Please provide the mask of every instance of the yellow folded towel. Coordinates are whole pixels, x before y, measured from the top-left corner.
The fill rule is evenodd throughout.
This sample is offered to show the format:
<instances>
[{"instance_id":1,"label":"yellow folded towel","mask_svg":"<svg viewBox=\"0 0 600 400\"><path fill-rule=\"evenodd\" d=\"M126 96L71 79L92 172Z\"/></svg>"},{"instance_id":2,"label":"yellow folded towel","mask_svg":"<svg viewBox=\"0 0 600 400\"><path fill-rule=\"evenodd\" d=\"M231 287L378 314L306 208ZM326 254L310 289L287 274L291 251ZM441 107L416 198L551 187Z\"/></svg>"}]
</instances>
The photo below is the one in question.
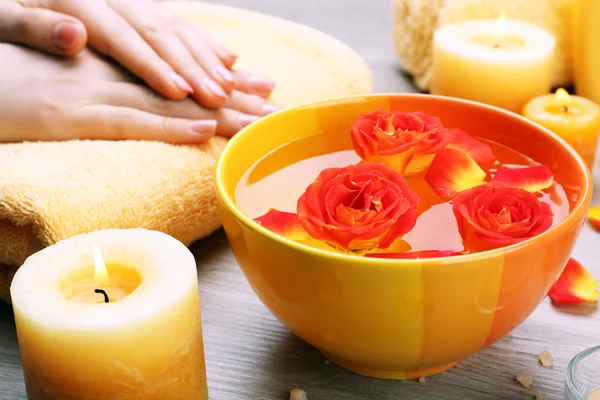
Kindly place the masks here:
<instances>
[{"instance_id":1,"label":"yellow folded towel","mask_svg":"<svg viewBox=\"0 0 600 400\"><path fill-rule=\"evenodd\" d=\"M0 298L9 301L8 290L12 276L28 255L44 247L71 236L100 229L144 227L168 233L187 245L219 228L220 224L212 182L212 172L216 158L227 142L222 138L214 138L209 143L198 146L177 146L155 142L125 141L118 142L98 141L81 141L9 144L0 145L0 265ZM373 86L371 73L362 60L347 46L321 32L282 19L224 6L193 2L174 2L167 6L207 28L224 44L241 55L236 67L275 79L279 83L272 96L273 102L284 107L329 97L372 92Z\"/></svg>"},{"instance_id":2,"label":"yellow folded towel","mask_svg":"<svg viewBox=\"0 0 600 400\"><path fill-rule=\"evenodd\" d=\"M508 18L526 21L547 29L555 35L557 40L554 61L554 72L553 85L569 85L572 81L572 67L573 37L576 3L580 0L413 0L391 0L394 39L397 53L403 68L413 76L416 85L423 90L429 90L431 77L432 43L433 33L438 26L479 18L496 18L504 9L507 13Z\"/></svg>"}]
</instances>

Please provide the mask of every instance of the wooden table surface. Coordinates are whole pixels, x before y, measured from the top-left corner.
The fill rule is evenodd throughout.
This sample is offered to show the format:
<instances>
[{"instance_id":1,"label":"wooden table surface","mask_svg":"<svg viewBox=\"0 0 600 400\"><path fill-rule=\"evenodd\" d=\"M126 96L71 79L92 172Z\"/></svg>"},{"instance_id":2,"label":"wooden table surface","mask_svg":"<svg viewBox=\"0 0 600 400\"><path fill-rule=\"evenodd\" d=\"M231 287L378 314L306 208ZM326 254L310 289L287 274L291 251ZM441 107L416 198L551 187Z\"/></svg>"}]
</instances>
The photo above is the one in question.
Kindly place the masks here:
<instances>
[{"instance_id":1,"label":"wooden table surface","mask_svg":"<svg viewBox=\"0 0 600 400\"><path fill-rule=\"evenodd\" d=\"M594 306L581 306L558 310L546 299L528 320L495 345L467 359L451 370L429 378L425 382L377 380L357 375L326 362L319 352L293 335L265 308L252 291L236 263L223 232L219 231L210 237L191 246L198 263L210 398L226 400L249 399L288 399L290 390L298 387L306 391L310 400L407 399L532 399L537 394L546 394L549 399L562 399L566 364L580 350L600 343L600 321ZM349 44L365 59L374 72L377 92L408 92L416 90L400 71L394 54L391 34L389 0L224 0L219 2L273 14L323 30ZM0 309L0 400L25 400L26 396L11 306L1 304ZM574 255L600 279L600 235L585 226ZM537 360L538 352L545 349L552 353L556 365L551 369L542 367ZM515 383L515 375L528 372L534 379L529 390Z\"/></svg>"}]
</instances>

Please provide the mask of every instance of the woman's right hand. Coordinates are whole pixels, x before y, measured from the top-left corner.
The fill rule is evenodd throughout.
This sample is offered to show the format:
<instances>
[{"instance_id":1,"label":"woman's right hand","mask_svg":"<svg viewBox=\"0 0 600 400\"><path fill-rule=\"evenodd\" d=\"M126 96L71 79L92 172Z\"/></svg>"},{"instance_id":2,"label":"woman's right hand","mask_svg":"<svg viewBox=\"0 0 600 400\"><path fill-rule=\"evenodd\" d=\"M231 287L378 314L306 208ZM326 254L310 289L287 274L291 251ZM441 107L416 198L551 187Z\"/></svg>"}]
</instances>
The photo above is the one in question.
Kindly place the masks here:
<instances>
[{"instance_id":1,"label":"woman's right hand","mask_svg":"<svg viewBox=\"0 0 600 400\"><path fill-rule=\"evenodd\" d=\"M215 109L203 108L191 99L177 101L164 98L146 86L135 83L136 79L121 68L87 49L74 58L62 59L10 44L0 44L0 95L0 142L83 139L121 140L125 139L156 140L174 143L202 143L216 134L228 137L262 116L266 100L259 96L233 91L223 108Z\"/></svg>"},{"instance_id":2,"label":"woman's right hand","mask_svg":"<svg viewBox=\"0 0 600 400\"><path fill-rule=\"evenodd\" d=\"M49 53L67 56L76 55L87 46L115 61L155 91L172 100L180 100L190 96L203 107L216 108L240 101L236 93L243 93L268 98L275 85L272 80L242 71L232 70L237 56L223 47L205 30L153 0L0 0L0 42L9 42L26 45ZM265 101L265 106L259 115L265 115L278 109Z\"/></svg>"}]
</instances>

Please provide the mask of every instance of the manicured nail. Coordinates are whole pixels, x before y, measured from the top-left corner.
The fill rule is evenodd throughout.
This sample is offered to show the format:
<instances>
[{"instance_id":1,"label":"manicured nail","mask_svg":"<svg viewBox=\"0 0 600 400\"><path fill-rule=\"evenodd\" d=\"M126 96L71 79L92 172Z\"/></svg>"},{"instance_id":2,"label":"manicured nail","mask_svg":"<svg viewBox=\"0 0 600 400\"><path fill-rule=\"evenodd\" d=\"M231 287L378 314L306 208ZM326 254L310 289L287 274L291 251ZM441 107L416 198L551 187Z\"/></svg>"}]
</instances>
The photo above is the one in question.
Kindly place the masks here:
<instances>
[{"instance_id":1,"label":"manicured nail","mask_svg":"<svg viewBox=\"0 0 600 400\"><path fill-rule=\"evenodd\" d=\"M227 96L226 92L224 91L222 87L210 78L207 75L204 80L205 87L206 89L219 97L221 97L226 98Z\"/></svg>"},{"instance_id":2,"label":"manicured nail","mask_svg":"<svg viewBox=\"0 0 600 400\"><path fill-rule=\"evenodd\" d=\"M241 114L239 117L240 124L242 128L260 119L260 117L252 115L245 114Z\"/></svg>"},{"instance_id":3,"label":"manicured nail","mask_svg":"<svg viewBox=\"0 0 600 400\"><path fill-rule=\"evenodd\" d=\"M169 76L172 81L179 89L188 93L194 93L193 89L185 79L176 73L172 71L169 74Z\"/></svg>"},{"instance_id":4,"label":"manicured nail","mask_svg":"<svg viewBox=\"0 0 600 400\"><path fill-rule=\"evenodd\" d=\"M264 116L281 110L281 108L270 103L265 103L262 107L262 115Z\"/></svg>"},{"instance_id":5,"label":"manicured nail","mask_svg":"<svg viewBox=\"0 0 600 400\"><path fill-rule=\"evenodd\" d=\"M228 57L230 58L237 59L238 57L238 55L234 52L229 49L222 47L221 46L222 53Z\"/></svg>"},{"instance_id":6,"label":"manicured nail","mask_svg":"<svg viewBox=\"0 0 600 400\"><path fill-rule=\"evenodd\" d=\"M82 28L77 24L69 22L59 22L54 28L52 34L52 43L57 47L63 50L67 50L71 49L77 38Z\"/></svg>"},{"instance_id":7,"label":"manicured nail","mask_svg":"<svg viewBox=\"0 0 600 400\"><path fill-rule=\"evenodd\" d=\"M276 85L274 81L269 79L257 76L251 75L248 79L248 86L252 92L261 95L268 96L272 92Z\"/></svg>"},{"instance_id":8,"label":"manicured nail","mask_svg":"<svg viewBox=\"0 0 600 400\"><path fill-rule=\"evenodd\" d=\"M190 128L192 132L200 136L209 137L215 135L217 125L217 121L213 120L199 120L191 123Z\"/></svg>"},{"instance_id":9,"label":"manicured nail","mask_svg":"<svg viewBox=\"0 0 600 400\"><path fill-rule=\"evenodd\" d=\"M232 74L231 73L228 69L221 65L217 65L215 68L215 74L221 77L226 82L231 84L235 84L235 81Z\"/></svg>"}]
</instances>

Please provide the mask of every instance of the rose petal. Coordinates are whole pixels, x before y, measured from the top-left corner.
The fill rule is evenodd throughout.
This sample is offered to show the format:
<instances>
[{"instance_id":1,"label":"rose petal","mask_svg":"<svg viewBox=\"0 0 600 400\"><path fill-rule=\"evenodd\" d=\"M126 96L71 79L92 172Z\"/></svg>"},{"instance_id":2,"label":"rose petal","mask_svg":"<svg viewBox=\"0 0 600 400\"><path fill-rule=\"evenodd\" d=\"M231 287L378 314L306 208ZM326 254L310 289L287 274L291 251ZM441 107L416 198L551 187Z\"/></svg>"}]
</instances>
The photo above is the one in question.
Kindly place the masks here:
<instances>
[{"instance_id":1,"label":"rose petal","mask_svg":"<svg viewBox=\"0 0 600 400\"><path fill-rule=\"evenodd\" d=\"M572 258L570 258L561 275L557 281L550 290L549 295L554 304L561 305L561 304L580 303L595 301L598 299L599 295L598 289L599 287L598 283L590 273L578 262Z\"/></svg>"},{"instance_id":2,"label":"rose petal","mask_svg":"<svg viewBox=\"0 0 600 400\"><path fill-rule=\"evenodd\" d=\"M448 132L453 136L447 147L463 151L469 155L478 164L482 165L491 163L495 161L495 157L492 152L491 147L460 129L448 129Z\"/></svg>"},{"instance_id":3,"label":"rose petal","mask_svg":"<svg viewBox=\"0 0 600 400\"><path fill-rule=\"evenodd\" d=\"M533 193L546 189L552 185L553 181L553 175L551 170L544 165L540 165L529 167L512 169L504 167L499 167L492 180L503 182L513 186L521 188Z\"/></svg>"},{"instance_id":4,"label":"rose petal","mask_svg":"<svg viewBox=\"0 0 600 400\"><path fill-rule=\"evenodd\" d=\"M407 176L412 175L421 171L428 167L434 159L436 155L434 154L415 154L410 160L404 171L404 175Z\"/></svg>"},{"instance_id":5,"label":"rose petal","mask_svg":"<svg viewBox=\"0 0 600 400\"><path fill-rule=\"evenodd\" d=\"M439 196L445 199L451 199L458 193L476 186L480 184L484 181L486 174L469 155L459 150L446 148L440 151L434 159L430 168L426 174L425 178Z\"/></svg>"},{"instance_id":6,"label":"rose petal","mask_svg":"<svg viewBox=\"0 0 600 400\"><path fill-rule=\"evenodd\" d=\"M460 252L451 251L447 250L443 251L433 250L431 251L412 252L390 253L369 253L365 254L365 257L374 258L401 259L418 259L433 258L440 257L453 256L461 254Z\"/></svg>"},{"instance_id":7,"label":"rose petal","mask_svg":"<svg viewBox=\"0 0 600 400\"><path fill-rule=\"evenodd\" d=\"M587 213L588 220L596 230L600 231L600 206L590 206Z\"/></svg>"},{"instance_id":8,"label":"rose petal","mask_svg":"<svg viewBox=\"0 0 600 400\"><path fill-rule=\"evenodd\" d=\"M291 240L305 240L310 237L302 225L296 213L283 212L271 208L267 213L260 217L254 219L255 222L272 231Z\"/></svg>"}]
</instances>

